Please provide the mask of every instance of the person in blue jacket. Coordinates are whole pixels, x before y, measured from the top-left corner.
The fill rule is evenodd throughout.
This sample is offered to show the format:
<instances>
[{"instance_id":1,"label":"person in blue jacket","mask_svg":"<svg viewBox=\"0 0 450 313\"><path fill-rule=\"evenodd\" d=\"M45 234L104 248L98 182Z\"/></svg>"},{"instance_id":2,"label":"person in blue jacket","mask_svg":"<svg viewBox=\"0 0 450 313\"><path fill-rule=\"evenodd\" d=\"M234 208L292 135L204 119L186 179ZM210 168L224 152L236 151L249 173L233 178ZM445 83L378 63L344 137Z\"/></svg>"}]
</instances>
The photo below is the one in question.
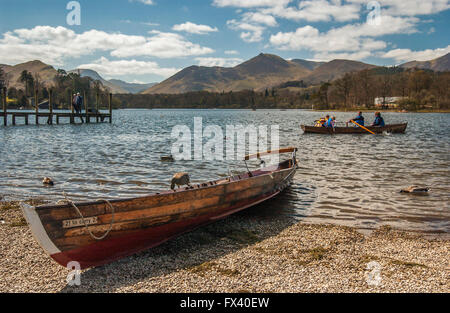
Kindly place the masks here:
<instances>
[{"instance_id":1,"label":"person in blue jacket","mask_svg":"<svg viewBox=\"0 0 450 313\"><path fill-rule=\"evenodd\" d=\"M359 111L357 116L353 119L352 120L362 126L364 126L364 118L361 111ZM347 123L347 126L351 121L350 119Z\"/></svg>"},{"instance_id":2,"label":"person in blue jacket","mask_svg":"<svg viewBox=\"0 0 450 313\"><path fill-rule=\"evenodd\" d=\"M381 127L385 126L385 124L384 120L381 116L381 113L380 112L376 112L375 115L375 119L373 124L372 125L372 126L376 126Z\"/></svg>"},{"instance_id":3,"label":"person in blue jacket","mask_svg":"<svg viewBox=\"0 0 450 313\"><path fill-rule=\"evenodd\" d=\"M326 116L327 120L324 125L326 126L324 127L330 128L334 128L335 124L335 119L334 117L332 118L328 115Z\"/></svg>"}]
</instances>

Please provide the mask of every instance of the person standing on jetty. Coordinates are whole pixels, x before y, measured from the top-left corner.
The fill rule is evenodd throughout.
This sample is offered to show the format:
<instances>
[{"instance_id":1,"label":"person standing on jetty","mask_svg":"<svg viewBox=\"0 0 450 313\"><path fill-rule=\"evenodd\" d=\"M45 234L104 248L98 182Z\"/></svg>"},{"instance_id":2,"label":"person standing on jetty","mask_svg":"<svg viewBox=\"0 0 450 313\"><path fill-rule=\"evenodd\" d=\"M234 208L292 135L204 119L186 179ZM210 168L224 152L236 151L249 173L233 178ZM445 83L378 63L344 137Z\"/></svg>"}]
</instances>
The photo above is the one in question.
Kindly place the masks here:
<instances>
[{"instance_id":1,"label":"person standing on jetty","mask_svg":"<svg viewBox=\"0 0 450 313\"><path fill-rule=\"evenodd\" d=\"M352 120L362 126L364 126L364 118L361 111L359 111L357 116L354 119L350 120L346 123L348 128L348 125Z\"/></svg>"},{"instance_id":2,"label":"person standing on jetty","mask_svg":"<svg viewBox=\"0 0 450 313\"><path fill-rule=\"evenodd\" d=\"M83 102L83 97L79 94L81 93L77 93L76 104L77 102L77 110L78 108L77 114L81 114L82 110Z\"/></svg>"},{"instance_id":3,"label":"person standing on jetty","mask_svg":"<svg viewBox=\"0 0 450 313\"><path fill-rule=\"evenodd\" d=\"M77 103L77 94L73 94L72 103L72 105L74 109L77 114L79 113L79 109Z\"/></svg>"}]
</instances>

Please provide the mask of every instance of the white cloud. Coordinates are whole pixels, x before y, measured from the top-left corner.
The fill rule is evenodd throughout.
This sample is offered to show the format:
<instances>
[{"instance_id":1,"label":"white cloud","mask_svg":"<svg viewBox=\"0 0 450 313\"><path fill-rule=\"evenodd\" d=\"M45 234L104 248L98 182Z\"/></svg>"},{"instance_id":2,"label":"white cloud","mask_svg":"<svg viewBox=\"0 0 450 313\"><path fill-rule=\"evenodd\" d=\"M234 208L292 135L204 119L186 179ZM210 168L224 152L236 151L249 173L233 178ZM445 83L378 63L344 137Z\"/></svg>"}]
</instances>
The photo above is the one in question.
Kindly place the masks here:
<instances>
[{"instance_id":1,"label":"white cloud","mask_svg":"<svg viewBox=\"0 0 450 313\"><path fill-rule=\"evenodd\" d=\"M274 16L291 20L298 21L302 20L318 22L319 21L329 21L333 19L337 21L346 21L359 19L361 5L357 0L352 3L345 3L340 0L307 0L299 1L297 6L290 4L294 1L288 0L281 0L277 1L269 0L216 0L212 3L220 7L233 7L246 8L256 10L256 12L249 12L246 14L258 14L261 16L253 16L256 18L263 16L267 22L270 18L270 23L273 24ZM259 23L265 23L260 20ZM268 24L268 26L275 26Z\"/></svg>"},{"instance_id":2,"label":"white cloud","mask_svg":"<svg viewBox=\"0 0 450 313\"><path fill-rule=\"evenodd\" d=\"M234 30L241 31L240 35L241 39L247 42L259 42L263 40L262 36L267 27L274 27L278 25L276 19L271 15L265 14L258 12L248 12L242 14L242 19L240 20L233 19L228 21L227 22L228 27Z\"/></svg>"},{"instance_id":3,"label":"white cloud","mask_svg":"<svg viewBox=\"0 0 450 313\"><path fill-rule=\"evenodd\" d=\"M153 5L155 4L153 0L129 0L129 2L138 2L142 3L146 5Z\"/></svg>"},{"instance_id":4,"label":"white cloud","mask_svg":"<svg viewBox=\"0 0 450 313\"><path fill-rule=\"evenodd\" d=\"M303 20L312 21L329 21L333 19L337 21L345 21L359 19L360 4L354 3L344 3L340 0L310 0L300 1L297 6L290 6L291 1L287 0L283 1L245 0L241 1L227 0L215 0L214 4L221 7L230 6L245 8L250 8L251 11L243 13L241 20L232 19L226 23L230 28L241 32L240 37L247 42L258 42L263 40L263 33L269 27L274 27L278 26L275 16L286 19L297 21Z\"/></svg>"},{"instance_id":5,"label":"white cloud","mask_svg":"<svg viewBox=\"0 0 450 313\"><path fill-rule=\"evenodd\" d=\"M218 30L215 26L213 29L213 27L206 25L202 25L196 24L189 22L187 22L182 24L174 25L172 29L176 31L184 31L189 33L198 34L206 34L210 32L217 32Z\"/></svg>"},{"instance_id":6,"label":"white cloud","mask_svg":"<svg viewBox=\"0 0 450 313\"><path fill-rule=\"evenodd\" d=\"M143 22L140 24L150 26L160 26L160 25L159 23L147 22Z\"/></svg>"},{"instance_id":7,"label":"white cloud","mask_svg":"<svg viewBox=\"0 0 450 313\"><path fill-rule=\"evenodd\" d=\"M379 1L382 7L385 14L396 16L409 16L426 15L438 13L446 10L450 8L450 0L387 0L382 0L384 1ZM366 6L368 2L367 0L348 0L348 2L357 3L361 4Z\"/></svg>"},{"instance_id":8,"label":"white cloud","mask_svg":"<svg viewBox=\"0 0 450 313\"><path fill-rule=\"evenodd\" d=\"M88 64L81 64L78 68L92 69L98 72L103 76L108 77L116 77L126 75L135 75L137 72L141 75L150 74L158 75L164 78L170 77L180 70L176 68L162 68L155 62L151 62L132 60L118 60L112 61L102 56L100 59Z\"/></svg>"},{"instance_id":9,"label":"white cloud","mask_svg":"<svg viewBox=\"0 0 450 313\"><path fill-rule=\"evenodd\" d=\"M242 40L246 41L247 42L258 42L262 41L263 37L262 38L263 33L266 28L266 27L260 25L250 24L250 23L233 19L234 20L227 21L227 24L231 29L238 30L242 31L240 36Z\"/></svg>"},{"instance_id":10,"label":"white cloud","mask_svg":"<svg viewBox=\"0 0 450 313\"><path fill-rule=\"evenodd\" d=\"M206 66L211 67L215 66L224 67L233 67L243 62L243 60L239 58L224 58L204 57L198 57L200 58L196 58L196 60L200 66Z\"/></svg>"},{"instance_id":11,"label":"white cloud","mask_svg":"<svg viewBox=\"0 0 450 313\"><path fill-rule=\"evenodd\" d=\"M420 51L413 51L409 49L397 49L391 50L381 55L381 57L385 58L394 59L397 63L412 61L428 61L442 56L450 52L450 45L446 46L448 47L442 48L432 49L428 49Z\"/></svg>"},{"instance_id":12,"label":"white cloud","mask_svg":"<svg viewBox=\"0 0 450 313\"><path fill-rule=\"evenodd\" d=\"M121 58L125 57L146 56L152 56L162 58L170 58L209 54L214 52L213 49L195 44L186 40L179 34L156 31L151 31L152 37L146 38L146 42L144 44L132 46L130 45L118 48L111 52L112 56Z\"/></svg>"},{"instance_id":13,"label":"white cloud","mask_svg":"<svg viewBox=\"0 0 450 313\"><path fill-rule=\"evenodd\" d=\"M239 55L239 52L235 50L228 50L224 52L225 54L230 55Z\"/></svg>"},{"instance_id":14,"label":"white cloud","mask_svg":"<svg viewBox=\"0 0 450 313\"><path fill-rule=\"evenodd\" d=\"M276 19L271 15L265 14L258 12L248 12L243 15L243 20L249 22L266 25L266 26L273 27L278 25Z\"/></svg>"},{"instance_id":15,"label":"white cloud","mask_svg":"<svg viewBox=\"0 0 450 313\"><path fill-rule=\"evenodd\" d=\"M380 55L380 51L386 49L388 43L375 38L393 34L410 34L418 32L417 27L421 20L415 16L434 14L450 9L450 0L384 0L380 2L381 6L381 24L377 26L372 26L364 22L355 23L333 28L321 32L315 27L307 25L290 32L278 32L270 37L271 45L281 50L306 50L314 52L317 59L343 58L362 59L375 55ZM286 19L297 22L305 21L312 22L326 22L330 21L345 22L365 19L365 17L372 8L367 7L369 0L304 0L300 1L286 0L214 0L213 5L220 7L234 7L239 8L242 19L238 20L234 19L227 22L230 28L241 32L241 38L247 42L258 42L263 40L263 35L267 28L277 26L276 18ZM404 53L408 53L408 51L397 49L398 57ZM434 54L430 52L423 52L427 57ZM430 28L429 33L434 32L434 28ZM412 51L412 55L418 55Z\"/></svg>"},{"instance_id":16,"label":"white cloud","mask_svg":"<svg viewBox=\"0 0 450 313\"><path fill-rule=\"evenodd\" d=\"M419 20L413 17L394 17L385 15L381 17L381 24L378 26L365 23L357 24L350 24L337 28L333 28L326 32L321 32L316 28L309 25L299 28L294 32L280 32L270 37L270 43L274 46L281 50L294 50L292 51L307 50L316 52L315 59L333 58L349 56L353 59L363 59L369 56L375 51L385 49L388 45L383 41L374 39L374 38L390 34L401 34L418 32L415 27Z\"/></svg>"},{"instance_id":17,"label":"white cloud","mask_svg":"<svg viewBox=\"0 0 450 313\"><path fill-rule=\"evenodd\" d=\"M187 40L179 34L152 31L150 37L129 35L118 33L109 33L93 29L79 34L70 29L60 26L56 27L46 26L37 26L31 29L19 29L5 33L0 40L0 58L3 63L15 64L35 59L55 65L62 65L65 58L75 58L93 54L97 52L109 52L113 56L121 58L125 57L148 56L163 58L169 58L204 55L215 51L210 48L201 46Z\"/></svg>"},{"instance_id":18,"label":"white cloud","mask_svg":"<svg viewBox=\"0 0 450 313\"><path fill-rule=\"evenodd\" d=\"M214 0L213 4L219 7L237 7L244 8L267 7L272 7L277 5L281 5L284 6L291 2L293 0Z\"/></svg>"},{"instance_id":19,"label":"white cloud","mask_svg":"<svg viewBox=\"0 0 450 313\"><path fill-rule=\"evenodd\" d=\"M298 7L292 6L277 5L261 10L264 14L271 14L283 18L296 21L300 21L303 20L315 22L322 21L329 21L333 19L341 22L359 19L359 14L361 6L358 3L344 4L339 0L308 0L299 2Z\"/></svg>"}]
</instances>

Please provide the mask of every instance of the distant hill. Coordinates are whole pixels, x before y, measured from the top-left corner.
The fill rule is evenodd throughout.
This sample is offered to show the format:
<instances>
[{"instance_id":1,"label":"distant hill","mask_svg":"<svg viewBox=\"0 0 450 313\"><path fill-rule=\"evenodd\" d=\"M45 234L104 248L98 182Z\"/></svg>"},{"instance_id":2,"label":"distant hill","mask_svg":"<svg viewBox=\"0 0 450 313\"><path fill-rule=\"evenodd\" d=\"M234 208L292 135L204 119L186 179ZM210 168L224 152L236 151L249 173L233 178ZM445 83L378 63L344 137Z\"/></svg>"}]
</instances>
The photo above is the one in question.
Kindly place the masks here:
<instances>
[{"instance_id":1,"label":"distant hill","mask_svg":"<svg viewBox=\"0 0 450 313\"><path fill-rule=\"evenodd\" d=\"M37 73L40 80L44 85L49 86L53 85L53 80L57 73L56 69L49 65L37 60L19 64L14 66L6 65L1 65L3 69L7 75L9 83L9 87L19 88L23 88L23 84L19 80L21 73L25 70L31 72L34 77Z\"/></svg>"},{"instance_id":2,"label":"distant hill","mask_svg":"<svg viewBox=\"0 0 450 313\"><path fill-rule=\"evenodd\" d=\"M100 76L96 71L88 69L77 69L69 71L69 73L78 73L82 77L89 77L94 80L98 80L114 94L127 93L139 93L149 88L156 83L142 84L132 83L128 83L124 81L115 79L107 80Z\"/></svg>"},{"instance_id":3,"label":"distant hill","mask_svg":"<svg viewBox=\"0 0 450 313\"><path fill-rule=\"evenodd\" d=\"M300 59L294 59L290 61L298 64L311 71L315 70L318 67L326 63L327 62L319 62L311 61Z\"/></svg>"},{"instance_id":4,"label":"distant hill","mask_svg":"<svg viewBox=\"0 0 450 313\"><path fill-rule=\"evenodd\" d=\"M78 74L82 77L89 77L96 81L99 81L106 87L114 94L119 93L127 93L129 92L116 85L102 78L96 71L88 69L74 69L76 70L71 70L67 72L70 73L74 73Z\"/></svg>"},{"instance_id":5,"label":"distant hill","mask_svg":"<svg viewBox=\"0 0 450 313\"><path fill-rule=\"evenodd\" d=\"M19 89L24 88L23 84L19 80L21 73L26 70L34 75L32 76L38 75L41 82L46 86L50 86L54 85L54 79L57 74L57 70L53 67L38 60L28 62L19 64L12 66L10 65L0 64L7 76L9 87L13 87ZM87 69L76 70L68 71L68 73L74 72L79 74L83 77L89 77L95 80L101 81L103 85L109 88L112 93L138 93L154 85L154 83L150 84L141 84L129 83L119 80L105 80L95 71Z\"/></svg>"},{"instance_id":6,"label":"distant hill","mask_svg":"<svg viewBox=\"0 0 450 313\"><path fill-rule=\"evenodd\" d=\"M137 94L157 84L158 83L149 83L145 84L135 83L129 83L121 80L115 79L110 79L109 82L125 90L129 93Z\"/></svg>"},{"instance_id":7,"label":"distant hill","mask_svg":"<svg viewBox=\"0 0 450 313\"><path fill-rule=\"evenodd\" d=\"M285 60L278 56L269 54L261 54L239 65L232 68L191 66L184 69L168 79L154 86L143 92L144 94L161 93L175 94L191 91L198 91L205 90L217 92L234 90L235 91L247 89L262 90L289 80L296 80L309 74L311 71L296 63Z\"/></svg>"},{"instance_id":8,"label":"distant hill","mask_svg":"<svg viewBox=\"0 0 450 313\"><path fill-rule=\"evenodd\" d=\"M318 84L324 82L331 81L351 72L364 70L365 69L370 69L378 66L367 64L362 62L347 60L339 60L333 60L327 63L325 63L316 68L312 73L307 76L304 80L311 84Z\"/></svg>"},{"instance_id":9,"label":"distant hill","mask_svg":"<svg viewBox=\"0 0 450 313\"><path fill-rule=\"evenodd\" d=\"M230 84L228 90L236 90L249 89L262 90L279 84L286 81L287 81L300 79L311 72L307 69L294 62L288 61L278 56L269 54L261 54L235 67L234 70L238 72L242 78L241 80ZM252 88L240 88L247 83Z\"/></svg>"},{"instance_id":10,"label":"distant hill","mask_svg":"<svg viewBox=\"0 0 450 313\"><path fill-rule=\"evenodd\" d=\"M183 70L166 80L150 88L142 93L149 94L161 93L172 94L204 90L213 92L232 91L238 91L246 89L251 89L259 91L276 86L279 86L287 82L294 82L302 80L306 83L311 84L317 84L324 81L328 81L336 79L349 72L372 68L377 66L355 61L343 60L334 60L328 63L322 62L318 62L296 59L288 61L278 56L269 54L261 54L243 63L232 68L191 66Z\"/></svg>"},{"instance_id":11,"label":"distant hill","mask_svg":"<svg viewBox=\"0 0 450 313\"><path fill-rule=\"evenodd\" d=\"M400 65L400 67L405 68L413 68L426 69L430 70L443 72L444 71L450 71L450 53L448 53L448 54L430 61L416 61L408 62L404 64Z\"/></svg>"}]
</instances>

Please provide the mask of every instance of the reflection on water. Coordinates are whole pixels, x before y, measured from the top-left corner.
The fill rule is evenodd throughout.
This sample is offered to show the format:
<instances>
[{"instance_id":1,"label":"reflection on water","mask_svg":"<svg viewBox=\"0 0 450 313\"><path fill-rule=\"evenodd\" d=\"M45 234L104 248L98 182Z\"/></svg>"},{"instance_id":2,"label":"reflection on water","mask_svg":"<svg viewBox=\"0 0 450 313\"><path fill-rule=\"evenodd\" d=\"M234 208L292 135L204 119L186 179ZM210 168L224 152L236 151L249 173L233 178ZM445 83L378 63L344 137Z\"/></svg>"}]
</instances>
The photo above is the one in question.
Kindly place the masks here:
<instances>
[{"instance_id":1,"label":"reflection on water","mask_svg":"<svg viewBox=\"0 0 450 313\"><path fill-rule=\"evenodd\" d=\"M389 113L383 114L387 123L405 121L409 123L406 134L382 135L316 135L302 134L300 124L309 124L323 113L303 111L179 110L125 110L115 112L113 124L106 124L0 127L0 195L22 199L37 196L54 199L61 199L63 190L72 198L84 199L130 197L149 193L168 188L172 174L181 171L188 171L195 183L227 175L229 166L233 170L245 168L242 162L199 161L160 162L160 156L170 154L172 139L170 134L174 125L187 125L193 130L193 117L203 117L203 126L214 124L222 126L242 124L269 125L280 124L280 146L299 146L300 168L295 178L294 185L281 196L282 200L269 202L269 211L291 214L309 222L328 222L356 226L362 229L370 229L386 223L404 229L435 233L450 233L449 195L450 187L450 166L449 114L409 114ZM424 185L432 188L430 196L422 197L400 194L399 190L410 185ZM56 187L48 188L42 186L41 181L44 176L51 176L56 183ZM344 121L353 117L354 113L336 113L337 121ZM373 120L367 113L366 120Z\"/></svg>"}]
</instances>

